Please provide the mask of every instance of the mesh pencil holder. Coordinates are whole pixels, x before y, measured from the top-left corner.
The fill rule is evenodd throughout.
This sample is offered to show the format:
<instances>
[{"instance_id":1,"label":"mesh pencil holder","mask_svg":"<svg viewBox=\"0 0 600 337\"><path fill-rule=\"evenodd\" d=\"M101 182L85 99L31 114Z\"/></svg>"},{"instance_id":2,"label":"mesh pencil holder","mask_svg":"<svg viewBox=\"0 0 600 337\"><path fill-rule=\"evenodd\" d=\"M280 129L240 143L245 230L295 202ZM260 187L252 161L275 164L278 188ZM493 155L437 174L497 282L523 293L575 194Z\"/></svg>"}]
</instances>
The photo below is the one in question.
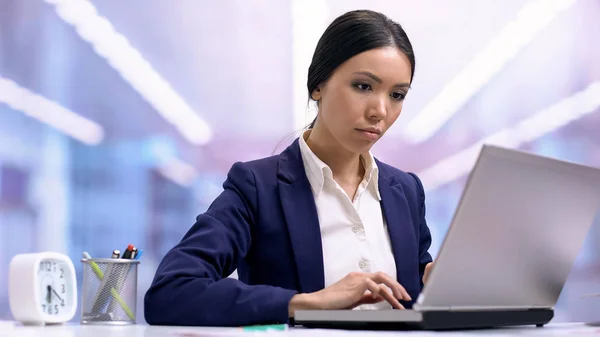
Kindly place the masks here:
<instances>
[{"instance_id":1,"label":"mesh pencil holder","mask_svg":"<svg viewBox=\"0 0 600 337\"><path fill-rule=\"evenodd\" d=\"M140 261L128 259L82 259L84 266L83 272L81 324L98 324L117 325L136 324L137 284L137 272Z\"/></svg>"}]
</instances>

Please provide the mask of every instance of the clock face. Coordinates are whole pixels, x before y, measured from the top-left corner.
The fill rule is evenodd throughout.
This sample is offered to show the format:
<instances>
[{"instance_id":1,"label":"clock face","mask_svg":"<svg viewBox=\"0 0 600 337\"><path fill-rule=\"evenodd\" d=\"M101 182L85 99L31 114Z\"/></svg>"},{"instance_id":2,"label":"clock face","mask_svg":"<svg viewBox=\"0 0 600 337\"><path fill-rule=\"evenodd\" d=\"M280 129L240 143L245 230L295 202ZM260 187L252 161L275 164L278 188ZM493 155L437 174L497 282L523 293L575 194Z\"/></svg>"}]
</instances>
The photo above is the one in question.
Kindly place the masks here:
<instances>
[{"instance_id":1,"label":"clock face","mask_svg":"<svg viewBox=\"0 0 600 337\"><path fill-rule=\"evenodd\" d=\"M72 280L71 270L65 262L52 259L45 259L40 262L37 272L38 278L38 304L44 315L51 316L58 316L68 314L71 310L75 302Z\"/></svg>"}]
</instances>

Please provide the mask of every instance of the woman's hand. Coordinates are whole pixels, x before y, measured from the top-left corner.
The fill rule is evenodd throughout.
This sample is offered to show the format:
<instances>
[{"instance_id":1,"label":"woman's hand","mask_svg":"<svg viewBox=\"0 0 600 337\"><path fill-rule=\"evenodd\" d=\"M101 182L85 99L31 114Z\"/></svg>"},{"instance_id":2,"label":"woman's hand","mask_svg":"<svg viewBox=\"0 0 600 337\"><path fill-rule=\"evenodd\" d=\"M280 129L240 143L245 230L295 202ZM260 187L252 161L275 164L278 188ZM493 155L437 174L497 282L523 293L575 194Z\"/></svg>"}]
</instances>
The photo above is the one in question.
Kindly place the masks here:
<instances>
[{"instance_id":1,"label":"woman's hand","mask_svg":"<svg viewBox=\"0 0 600 337\"><path fill-rule=\"evenodd\" d=\"M312 293L295 295L291 300L289 306L289 313L291 318L295 310L310 309L330 310L339 309L351 309L362 304L377 303L385 300L391 304L393 308L400 309L405 309L399 302L399 300L411 301L411 298L403 286L384 273L380 272L376 273L370 273L352 272L336 283L322 290Z\"/></svg>"},{"instance_id":2,"label":"woman's hand","mask_svg":"<svg viewBox=\"0 0 600 337\"><path fill-rule=\"evenodd\" d=\"M428 282L427 281L428 279L434 264L435 263L431 262L427 264L424 271L423 282L424 284Z\"/></svg>"}]
</instances>

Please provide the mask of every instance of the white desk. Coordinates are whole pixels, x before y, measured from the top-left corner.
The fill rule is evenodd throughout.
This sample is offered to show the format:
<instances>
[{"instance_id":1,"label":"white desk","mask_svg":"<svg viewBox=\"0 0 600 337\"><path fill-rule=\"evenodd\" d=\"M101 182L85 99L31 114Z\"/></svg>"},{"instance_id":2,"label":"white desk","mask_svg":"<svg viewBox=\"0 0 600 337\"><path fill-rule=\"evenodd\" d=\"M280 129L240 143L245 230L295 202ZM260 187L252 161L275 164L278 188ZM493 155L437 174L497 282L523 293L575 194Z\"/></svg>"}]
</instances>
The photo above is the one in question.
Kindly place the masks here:
<instances>
[{"instance_id":1,"label":"white desk","mask_svg":"<svg viewBox=\"0 0 600 337\"><path fill-rule=\"evenodd\" d=\"M17 324L12 327L0 326L0 337L31 337L35 336L52 337L181 337L223 337L242 336L289 337L293 335L297 337L379 337L383 335L394 336L400 335L429 336L441 335L446 336L521 336L525 335L544 336L600 336L600 326L594 326L578 324L551 324L541 328L530 327L446 332L410 331L354 331L334 330L291 328L286 331L248 332L230 328L178 327L135 325L127 326L90 326L75 324L38 327L28 327Z\"/></svg>"}]
</instances>

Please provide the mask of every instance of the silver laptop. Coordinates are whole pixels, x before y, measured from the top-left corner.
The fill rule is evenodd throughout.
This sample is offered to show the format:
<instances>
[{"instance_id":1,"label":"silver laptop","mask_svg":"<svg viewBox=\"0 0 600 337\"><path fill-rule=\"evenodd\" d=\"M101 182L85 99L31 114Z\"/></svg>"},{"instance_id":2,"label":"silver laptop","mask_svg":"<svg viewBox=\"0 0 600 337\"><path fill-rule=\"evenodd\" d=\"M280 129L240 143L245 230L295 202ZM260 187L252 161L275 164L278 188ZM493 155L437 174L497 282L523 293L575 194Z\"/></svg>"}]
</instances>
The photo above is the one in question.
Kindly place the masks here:
<instances>
[{"instance_id":1,"label":"silver laptop","mask_svg":"<svg viewBox=\"0 0 600 337\"><path fill-rule=\"evenodd\" d=\"M600 208L600 169L552 159L520 151L484 145L468 180L459 205L441 248L428 282L411 310L384 310L380 311L348 310L325 311L307 310L295 312L295 324L310 327L409 329L454 329L536 324L541 327L552 319L555 305L588 231Z\"/></svg>"}]
</instances>

